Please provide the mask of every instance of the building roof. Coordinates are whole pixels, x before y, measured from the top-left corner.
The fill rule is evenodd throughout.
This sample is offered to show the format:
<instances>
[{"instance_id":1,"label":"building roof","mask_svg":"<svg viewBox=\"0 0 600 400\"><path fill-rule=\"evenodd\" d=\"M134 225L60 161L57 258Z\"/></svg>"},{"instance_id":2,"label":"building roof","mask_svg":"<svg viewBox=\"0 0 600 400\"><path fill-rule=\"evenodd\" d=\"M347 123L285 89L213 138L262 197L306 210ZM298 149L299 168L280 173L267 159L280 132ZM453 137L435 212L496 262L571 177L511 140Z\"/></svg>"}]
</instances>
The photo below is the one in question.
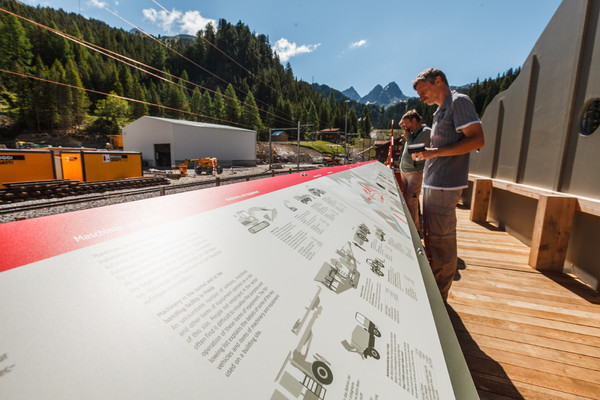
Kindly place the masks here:
<instances>
[{"instance_id":1,"label":"building roof","mask_svg":"<svg viewBox=\"0 0 600 400\"><path fill-rule=\"evenodd\" d=\"M270 135L273 136L280 136L280 135L285 133L285 131L278 131L274 132Z\"/></svg>"},{"instance_id":2,"label":"building roof","mask_svg":"<svg viewBox=\"0 0 600 400\"><path fill-rule=\"evenodd\" d=\"M172 119L166 118L157 117L149 116L143 116L139 119L150 119L162 121L178 125L190 126L217 129L235 130L256 133L256 131L232 126L215 124L193 121Z\"/></svg>"}]
</instances>

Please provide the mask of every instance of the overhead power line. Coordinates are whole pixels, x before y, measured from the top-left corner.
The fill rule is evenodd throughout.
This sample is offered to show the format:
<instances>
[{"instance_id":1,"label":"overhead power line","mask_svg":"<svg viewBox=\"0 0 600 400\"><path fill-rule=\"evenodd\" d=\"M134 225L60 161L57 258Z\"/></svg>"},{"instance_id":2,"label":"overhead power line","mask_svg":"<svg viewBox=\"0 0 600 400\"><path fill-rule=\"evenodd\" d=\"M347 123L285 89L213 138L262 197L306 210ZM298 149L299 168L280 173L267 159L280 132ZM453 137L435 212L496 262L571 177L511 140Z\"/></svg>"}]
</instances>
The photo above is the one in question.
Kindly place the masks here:
<instances>
[{"instance_id":1,"label":"overhead power line","mask_svg":"<svg viewBox=\"0 0 600 400\"><path fill-rule=\"evenodd\" d=\"M267 110L263 110L256 106L247 103L238 99L235 99L222 93L220 94L211 89L174 75L136 60L81 39L77 38L65 33L19 15L4 9L0 8L0 11L7 13L41 28L45 29L66 39L83 46L138 70L174 85L176 85L186 90L191 91L191 89L185 86L160 76L133 64L137 64L150 69L161 73L172 78L177 79L189 84L229 99L243 105L260 110L281 120L293 123L293 121L284 118Z\"/></svg>"},{"instance_id":2,"label":"overhead power line","mask_svg":"<svg viewBox=\"0 0 600 400\"><path fill-rule=\"evenodd\" d=\"M283 93L272 87L266 82L257 76L226 53L215 45L203 37L201 37L204 41L221 53L226 57L258 80L263 83L274 91L281 94L283 97ZM166 13L172 14L172 12L168 10L158 2L154 0L152 0L155 4L162 8Z\"/></svg>"},{"instance_id":3,"label":"overhead power line","mask_svg":"<svg viewBox=\"0 0 600 400\"><path fill-rule=\"evenodd\" d=\"M196 113L167 106L130 98L127 97L95 90L55 81L23 73L0 69L0 72L11 74L19 77L31 79L61 86L93 93L116 98L128 101L166 109L196 116L210 119L244 127L253 130L253 128L241 123L227 120L219 118Z\"/></svg>"},{"instance_id":4,"label":"overhead power line","mask_svg":"<svg viewBox=\"0 0 600 400\"><path fill-rule=\"evenodd\" d=\"M155 41L168 50L183 58L184 59L205 72L227 84L231 84L236 90L243 94L248 95L248 93L234 85L230 82L208 70L174 49L168 46L136 25L120 16L119 14L103 5L102 8L129 25L148 37ZM213 44L204 38L205 37L199 36L205 41L245 70L252 75L258 80L264 83L267 87L283 96L283 94L277 90L273 88L267 83L242 66ZM255 99L263 104L268 106L268 104L263 102L259 99ZM171 13L162 6L159 4L166 12ZM286 116L291 118L291 116L286 114ZM290 122L290 120L285 120Z\"/></svg>"}]
</instances>

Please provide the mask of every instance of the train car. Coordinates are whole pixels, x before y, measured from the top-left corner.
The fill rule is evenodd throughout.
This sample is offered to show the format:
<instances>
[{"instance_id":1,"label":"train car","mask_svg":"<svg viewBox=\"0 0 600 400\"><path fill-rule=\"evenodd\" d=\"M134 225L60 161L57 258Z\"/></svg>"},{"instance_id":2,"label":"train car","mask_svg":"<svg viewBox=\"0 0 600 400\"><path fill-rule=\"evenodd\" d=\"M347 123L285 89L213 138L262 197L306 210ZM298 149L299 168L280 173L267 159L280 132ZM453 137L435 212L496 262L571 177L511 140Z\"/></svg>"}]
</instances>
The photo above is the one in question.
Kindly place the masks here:
<instances>
[{"instance_id":1,"label":"train car","mask_svg":"<svg viewBox=\"0 0 600 400\"><path fill-rule=\"evenodd\" d=\"M26 150L0 149L0 189L5 189L4 183L19 182L27 182L52 180L56 179L56 170L54 166L52 152L47 150Z\"/></svg>"}]
</instances>

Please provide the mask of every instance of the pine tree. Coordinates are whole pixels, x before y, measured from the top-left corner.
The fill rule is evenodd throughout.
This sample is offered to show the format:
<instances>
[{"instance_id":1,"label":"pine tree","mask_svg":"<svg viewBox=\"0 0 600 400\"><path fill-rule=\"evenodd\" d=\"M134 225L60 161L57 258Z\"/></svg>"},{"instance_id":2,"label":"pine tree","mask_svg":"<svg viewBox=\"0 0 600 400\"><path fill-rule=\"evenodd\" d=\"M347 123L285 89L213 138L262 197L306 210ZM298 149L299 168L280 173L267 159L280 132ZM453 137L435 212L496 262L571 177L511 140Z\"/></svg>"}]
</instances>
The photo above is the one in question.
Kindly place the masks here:
<instances>
[{"instance_id":1,"label":"pine tree","mask_svg":"<svg viewBox=\"0 0 600 400\"><path fill-rule=\"evenodd\" d=\"M190 111L192 114L190 117L192 120L199 121L201 120L198 114L201 114L202 98L202 94L199 88L197 86L193 91L190 101L189 105L190 109Z\"/></svg>"},{"instance_id":2,"label":"pine tree","mask_svg":"<svg viewBox=\"0 0 600 400\"><path fill-rule=\"evenodd\" d=\"M247 127L259 131L264 128L261 120L259 112L256 106L256 103L254 97L251 92L248 92L243 109L242 118L242 123Z\"/></svg>"},{"instance_id":3,"label":"pine tree","mask_svg":"<svg viewBox=\"0 0 600 400\"><path fill-rule=\"evenodd\" d=\"M59 127L64 130L65 130L71 127L73 123L73 101L71 89L65 86L58 85L53 89L54 101L57 111L56 118L54 122L55 126ZM65 70L61 62L56 58L50 72L50 80L56 82L66 83L66 75Z\"/></svg>"},{"instance_id":4,"label":"pine tree","mask_svg":"<svg viewBox=\"0 0 600 400\"><path fill-rule=\"evenodd\" d=\"M77 126L82 124L90 103L86 93L84 90L80 89L71 88L72 107L73 123ZM72 58L69 58L67 62L65 73L66 84L67 83L78 88L83 88L83 86L78 71Z\"/></svg>"},{"instance_id":5,"label":"pine tree","mask_svg":"<svg viewBox=\"0 0 600 400\"><path fill-rule=\"evenodd\" d=\"M137 119L143 116L148 115L149 111L148 105L144 103L148 100L147 99L145 93L139 81L136 81L134 84L132 98L141 101L139 102L134 102L130 105L131 113L131 119Z\"/></svg>"},{"instance_id":6,"label":"pine tree","mask_svg":"<svg viewBox=\"0 0 600 400\"><path fill-rule=\"evenodd\" d=\"M208 122L215 121L207 117L212 117L216 116L215 112L215 108L209 92L205 90L202 96L199 113L206 117L201 117L202 121Z\"/></svg>"},{"instance_id":7,"label":"pine tree","mask_svg":"<svg viewBox=\"0 0 600 400\"><path fill-rule=\"evenodd\" d=\"M214 93L213 102L213 116L218 119L225 119L225 109L224 100L221 92L218 88L215 94Z\"/></svg>"},{"instance_id":8,"label":"pine tree","mask_svg":"<svg viewBox=\"0 0 600 400\"><path fill-rule=\"evenodd\" d=\"M232 85L228 84L224 94L224 105L225 115L224 119L229 122L236 123L240 123L240 118L241 112L239 102L236 95L235 91Z\"/></svg>"},{"instance_id":9,"label":"pine tree","mask_svg":"<svg viewBox=\"0 0 600 400\"><path fill-rule=\"evenodd\" d=\"M311 101L307 116L307 125L310 125L309 129L314 132L318 132L320 130L319 125L319 118L316 110L316 106Z\"/></svg>"},{"instance_id":10,"label":"pine tree","mask_svg":"<svg viewBox=\"0 0 600 400\"><path fill-rule=\"evenodd\" d=\"M369 107L365 107L361 116L361 122L359 130L364 136L362 137L369 137L372 129L371 117L371 113L370 112Z\"/></svg>"}]
</instances>

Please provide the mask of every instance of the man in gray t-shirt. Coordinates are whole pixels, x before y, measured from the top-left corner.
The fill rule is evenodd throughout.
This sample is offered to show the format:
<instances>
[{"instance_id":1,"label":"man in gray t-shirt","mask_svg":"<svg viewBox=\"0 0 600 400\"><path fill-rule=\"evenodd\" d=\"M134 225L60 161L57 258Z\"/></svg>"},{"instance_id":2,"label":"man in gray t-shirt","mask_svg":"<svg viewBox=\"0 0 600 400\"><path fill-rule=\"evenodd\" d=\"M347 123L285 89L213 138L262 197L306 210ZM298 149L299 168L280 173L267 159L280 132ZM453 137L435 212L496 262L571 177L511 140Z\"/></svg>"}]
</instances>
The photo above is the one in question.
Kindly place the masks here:
<instances>
[{"instance_id":1,"label":"man in gray t-shirt","mask_svg":"<svg viewBox=\"0 0 600 400\"><path fill-rule=\"evenodd\" d=\"M434 114L430 148L411 156L417 161L426 160L424 172L423 193L423 217L424 239L426 252L442 298L446 301L457 267L456 230L456 207L461 191L468 186L468 170L469 152L484 146L484 137L482 127L472 102L468 96L450 90L445 74L439 69L429 68L418 75L412 85L419 95L420 99L429 105L438 104L438 108Z\"/></svg>"}]
</instances>

